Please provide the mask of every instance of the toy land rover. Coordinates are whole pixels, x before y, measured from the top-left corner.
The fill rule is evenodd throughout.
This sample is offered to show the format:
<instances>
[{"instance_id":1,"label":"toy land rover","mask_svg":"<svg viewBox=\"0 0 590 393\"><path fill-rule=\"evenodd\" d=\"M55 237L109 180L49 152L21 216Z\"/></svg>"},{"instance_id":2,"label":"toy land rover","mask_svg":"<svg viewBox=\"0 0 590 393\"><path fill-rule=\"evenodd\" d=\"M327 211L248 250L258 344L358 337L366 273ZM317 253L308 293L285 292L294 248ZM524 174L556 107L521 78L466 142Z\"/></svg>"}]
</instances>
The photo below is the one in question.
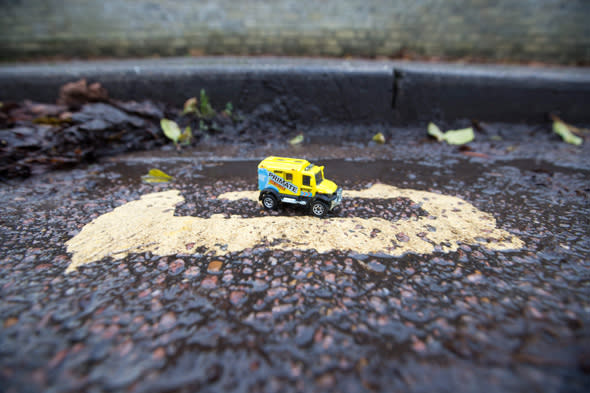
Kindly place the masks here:
<instances>
[{"instance_id":1,"label":"toy land rover","mask_svg":"<svg viewBox=\"0 0 590 393\"><path fill-rule=\"evenodd\" d=\"M309 207L312 214L318 217L322 217L341 203L342 199L342 188L337 186L334 182L324 178L324 167L314 165L303 159L269 156L258 164L258 185L260 192L259 199L266 210L276 209L279 203L285 203L305 206Z\"/></svg>"}]
</instances>

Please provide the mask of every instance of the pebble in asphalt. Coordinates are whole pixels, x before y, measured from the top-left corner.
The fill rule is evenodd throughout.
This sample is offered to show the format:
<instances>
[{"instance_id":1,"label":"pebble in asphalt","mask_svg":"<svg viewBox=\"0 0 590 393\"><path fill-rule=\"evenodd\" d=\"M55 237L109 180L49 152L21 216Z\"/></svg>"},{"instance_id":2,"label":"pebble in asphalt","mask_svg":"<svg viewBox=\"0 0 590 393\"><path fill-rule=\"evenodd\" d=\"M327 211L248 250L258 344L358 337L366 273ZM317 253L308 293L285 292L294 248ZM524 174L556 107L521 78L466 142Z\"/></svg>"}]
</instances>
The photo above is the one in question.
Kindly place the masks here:
<instances>
[{"instance_id":1,"label":"pebble in asphalt","mask_svg":"<svg viewBox=\"0 0 590 393\"><path fill-rule=\"evenodd\" d=\"M327 161L328 176L349 189L361 189L376 181L458 196L495 217L499 227L523 239L526 247L517 251L490 251L477 244L461 244L454 253L408 254L398 257L337 251L270 250L262 245L235 252L215 252L188 243L186 252L162 257L148 252L131 254L121 260L106 259L80 267L75 273L63 274L71 261L64 244L93 219L149 192L179 189L186 202L175 209L178 216L224 214L298 216L306 213L297 208L268 213L247 201L223 202L213 197L223 192L252 189L250 170L257 161L160 163L159 167L177 177L174 184L146 185L139 180L151 165L149 158L103 162L85 169L44 174L25 181L8 183L1 188L2 224L0 295L0 386L7 392L127 391L131 392L236 391L511 391L585 391L590 381L590 306L589 171L532 159L490 161L441 155L445 165L434 167L431 162L402 160ZM391 200L391 221L425 214L410 199ZM378 199L361 205L345 200L339 215L369 217L380 211Z\"/></svg>"}]
</instances>

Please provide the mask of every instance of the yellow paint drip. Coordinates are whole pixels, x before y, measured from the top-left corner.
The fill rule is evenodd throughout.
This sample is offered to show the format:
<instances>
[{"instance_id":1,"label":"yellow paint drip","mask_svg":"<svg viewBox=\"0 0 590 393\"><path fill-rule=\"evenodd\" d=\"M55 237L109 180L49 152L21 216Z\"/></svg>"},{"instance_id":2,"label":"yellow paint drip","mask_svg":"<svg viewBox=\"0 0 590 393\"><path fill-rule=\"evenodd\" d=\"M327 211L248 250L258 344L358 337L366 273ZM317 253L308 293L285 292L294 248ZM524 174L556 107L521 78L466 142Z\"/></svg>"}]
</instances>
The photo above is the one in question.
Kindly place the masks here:
<instances>
[{"instance_id":1,"label":"yellow paint drip","mask_svg":"<svg viewBox=\"0 0 590 393\"><path fill-rule=\"evenodd\" d=\"M84 227L80 233L66 243L68 252L73 253L72 262L65 272L74 270L81 265L107 257L119 259L129 254L149 251L157 255L169 255L186 252L186 244L191 243L221 253L239 251L262 244L269 249L314 249L321 253L336 250L349 250L363 254L382 252L396 257L408 252L423 254L433 253L436 245L445 251L456 251L459 243L480 244L482 238L488 241L482 246L494 250L520 249L524 243L515 236L501 229L496 228L496 222L492 215L481 211L460 198L423 191L397 188L389 185L377 184L368 189L357 191L345 191L344 198L407 198L419 204L430 216L410 220L390 221L376 217L367 219L334 217L321 220L311 216L271 216L244 218L237 216L226 218L222 215L214 215L208 218L174 216L174 207L184 201L177 190L148 194L99 217ZM218 197L226 200L250 199L256 201L259 193L251 191L224 193ZM397 239L401 233L403 241Z\"/></svg>"}]
</instances>

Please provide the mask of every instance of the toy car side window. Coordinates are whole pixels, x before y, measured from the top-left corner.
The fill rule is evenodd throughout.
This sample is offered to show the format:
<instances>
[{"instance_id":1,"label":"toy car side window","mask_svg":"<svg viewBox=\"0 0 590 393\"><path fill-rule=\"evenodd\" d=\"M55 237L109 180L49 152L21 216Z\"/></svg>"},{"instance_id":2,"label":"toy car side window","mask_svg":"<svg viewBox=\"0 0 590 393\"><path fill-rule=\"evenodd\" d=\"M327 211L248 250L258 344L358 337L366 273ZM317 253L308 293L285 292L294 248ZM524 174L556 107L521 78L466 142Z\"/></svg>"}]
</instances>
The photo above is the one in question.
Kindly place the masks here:
<instances>
[{"instance_id":1,"label":"toy car side window","mask_svg":"<svg viewBox=\"0 0 590 393\"><path fill-rule=\"evenodd\" d=\"M311 182L310 181L311 177L307 175L303 175L302 178L302 184L305 186L311 186Z\"/></svg>"},{"instance_id":2,"label":"toy car side window","mask_svg":"<svg viewBox=\"0 0 590 393\"><path fill-rule=\"evenodd\" d=\"M317 172L315 176L316 185L322 184L320 183L323 181L322 174L321 172Z\"/></svg>"},{"instance_id":3,"label":"toy car side window","mask_svg":"<svg viewBox=\"0 0 590 393\"><path fill-rule=\"evenodd\" d=\"M293 177L292 173L286 173L285 176L285 180L289 181L293 181Z\"/></svg>"}]
</instances>

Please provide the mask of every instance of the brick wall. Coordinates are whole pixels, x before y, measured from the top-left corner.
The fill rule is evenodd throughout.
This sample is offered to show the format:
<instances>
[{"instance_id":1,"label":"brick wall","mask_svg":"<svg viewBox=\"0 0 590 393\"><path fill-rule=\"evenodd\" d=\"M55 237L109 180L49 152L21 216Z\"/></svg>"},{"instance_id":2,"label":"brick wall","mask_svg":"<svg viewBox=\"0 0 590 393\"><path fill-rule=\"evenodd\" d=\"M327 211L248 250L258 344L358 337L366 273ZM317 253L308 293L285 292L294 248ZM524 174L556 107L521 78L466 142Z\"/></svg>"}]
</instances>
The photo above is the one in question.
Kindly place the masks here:
<instances>
[{"instance_id":1,"label":"brick wall","mask_svg":"<svg viewBox=\"0 0 590 393\"><path fill-rule=\"evenodd\" d=\"M211 54L250 55L254 54L330 56L397 57L404 55L448 58L475 58L484 60L537 61L567 64L590 63L590 0L265 0L15 0L0 0L0 59L5 60L46 56L82 57L109 56L174 56Z\"/></svg>"}]
</instances>

